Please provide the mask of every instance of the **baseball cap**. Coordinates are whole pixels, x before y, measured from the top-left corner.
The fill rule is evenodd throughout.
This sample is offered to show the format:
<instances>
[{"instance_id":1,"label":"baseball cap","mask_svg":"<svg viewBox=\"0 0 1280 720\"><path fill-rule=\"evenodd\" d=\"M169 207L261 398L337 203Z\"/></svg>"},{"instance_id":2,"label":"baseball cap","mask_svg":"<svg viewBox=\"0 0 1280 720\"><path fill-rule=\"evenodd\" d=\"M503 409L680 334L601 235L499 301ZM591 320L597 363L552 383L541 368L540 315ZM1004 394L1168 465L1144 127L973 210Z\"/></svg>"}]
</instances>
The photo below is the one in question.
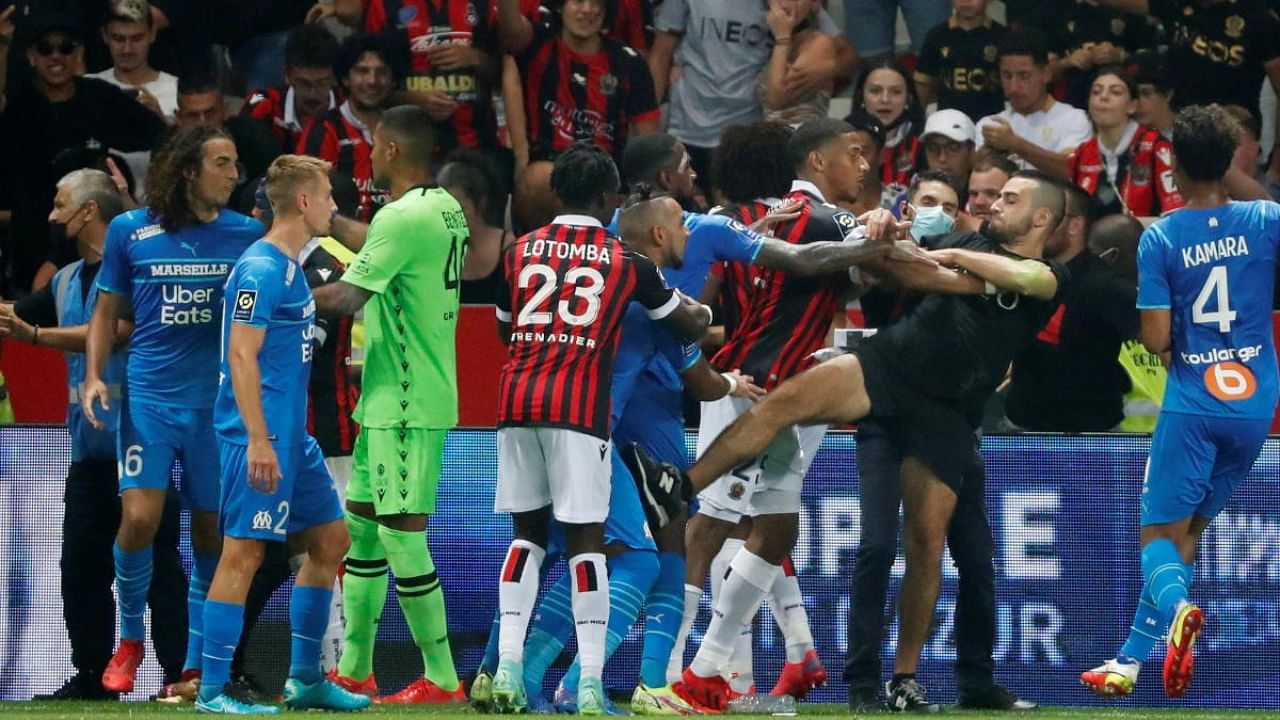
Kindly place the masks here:
<instances>
[{"instance_id":1,"label":"baseball cap","mask_svg":"<svg viewBox=\"0 0 1280 720\"><path fill-rule=\"evenodd\" d=\"M954 109L944 109L936 111L928 117L921 135L922 139L932 134L938 134L957 142L965 142L976 143L976 132L974 123L964 112Z\"/></svg>"},{"instance_id":2,"label":"baseball cap","mask_svg":"<svg viewBox=\"0 0 1280 720\"><path fill-rule=\"evenodd\" d=\"M1172 77L1165 68L1163 60L1159 53L1153 50L1140 50L1133 55L1127 69L1134 82L1138 84L1150 84L1169 89L1175 85Z\"/></svg>"},{"instance_id":3,"label":"baseball cap","mask_svg":"<svg viewBox=\"0 0 1280 720\"><path fill-rule=\"evenodd\" d=\"M69 14L60 12L55 12L36 17L31 24L31 33L28 37L31 43L35 43L49 34L62 33L73 39L77 43L83 43L81 25L77 18Z\"/></svg>"}]
</instances>

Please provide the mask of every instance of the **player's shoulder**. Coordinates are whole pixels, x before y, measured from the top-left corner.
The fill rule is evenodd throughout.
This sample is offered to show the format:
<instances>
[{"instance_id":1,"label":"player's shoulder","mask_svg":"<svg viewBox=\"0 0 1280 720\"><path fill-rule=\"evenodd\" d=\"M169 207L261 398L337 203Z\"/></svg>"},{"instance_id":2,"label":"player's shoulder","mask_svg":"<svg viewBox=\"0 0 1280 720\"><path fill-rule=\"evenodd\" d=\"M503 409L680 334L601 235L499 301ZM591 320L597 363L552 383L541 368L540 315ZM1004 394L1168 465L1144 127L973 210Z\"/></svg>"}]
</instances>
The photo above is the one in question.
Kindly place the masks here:
<instances>
[{"instance_id":1,"label":"player's shoulder","mask_svg":"<svg viewBox=\"0 0 1280 720\"><path fill-rule=\"evenodd\" d=\"M854 230L858 225L857 217L850 211L832 203L824 202L813 202L807 206L809 211L809 227L816 227L827 226L823 229L835 228L842 235L846 235Z\"/></svg>"},{"instance_id":2,"label":"player's shoulder","mask_svg":"<svg viewBox=\"0 0 1280 720\"><path fill-rule=\"evenodd\" d=\"M109 230L116 232L122 232L129 235L131 240L142 239L136 236L139 230L154 228L154 232L148 232L147 237L164 232L157 218L152 215L149 208L143 207L121 213L110 221Z\"/></svg>"},{"instance_id":3,"label":"player's shoulder","mask_svg":"<svg viewBox=\"0 0 1280 720\"><path fill-rule=\"evenodd\" d=\"M250 216L225 208L220 210L217 218L214 222L212 228L220 232L232 233L238 236L249 236L253 242L265 235L266 229L261 222Z\"/></svg>"}]
</instances>

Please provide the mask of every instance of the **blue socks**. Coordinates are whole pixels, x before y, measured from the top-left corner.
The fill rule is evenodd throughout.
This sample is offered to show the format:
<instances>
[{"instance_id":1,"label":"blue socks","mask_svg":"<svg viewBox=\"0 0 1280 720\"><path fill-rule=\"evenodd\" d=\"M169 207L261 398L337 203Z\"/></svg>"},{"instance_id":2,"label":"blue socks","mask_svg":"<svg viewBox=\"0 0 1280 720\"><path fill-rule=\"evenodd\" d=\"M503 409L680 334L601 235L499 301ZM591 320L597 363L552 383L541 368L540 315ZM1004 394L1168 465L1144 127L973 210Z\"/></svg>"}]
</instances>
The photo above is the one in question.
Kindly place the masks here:
<instances>
[{"instance_id":1,"label":"blue socks","mask_svg":"<svg viewBox=\"0 0 1280 720\"><path fill-rule=\"evenodd\" d=\"M189 583L188 600L189 628L187 654L184 670L200 669L202 663L203 643L203 626L204 606L210 585L217 566L218 556L195 553L193 557L193 564Z\"/></svg>"},{"instance_id":2,"label":"blue socks","mask_svg":"<svg viewBox=\"0 0 1280 720\"><path fill-rule=\"evenodd\" d=\"M575 628L571 602L570 573L565 572L548 591L538 606L525 643L524 656L524 681L527 695L541 696L544 676L561 652Z\"/></svg>"},{"instance_id":3,"label":"blue socks","mask_svg":"<svg viewBox=\"0 0 1280 720\"><path fill-rule=\"evenodd\" d=\"M208 701L221 694L230 674L230 667L244 622L244 604L233 604L207 600L204 604L203 627L207 629L204 636L202 663L202 676L199 696L201 700Z\"/></svg>"},{"instance_id":4,"label":"blue socks","mask_svg":"<svg viewBox=\"0 0 1280 720\"><path fill-rule=\"evenodd\" d=\"M120 639L125 640L143 640L145 635L144 620L145 609L154 567L153 553L150 545L136 552L129 553L122 550L118 544L113 544L113 550L117 592L119 597Z\"/></svg>"},{"instance_id":5,"label":"blue socks","mask_svg":"<svg viewBox=\"0 0 1280 720\"><path fill-rule=\"evenodd\" d=\"M1176 546L1171 540L1159 539L1148 543L1141 551L1141 565L1143 574L1150 597L1160 616L1166 624L1172 620L1174 610L1180 602L1188 600L1188 567L1184 564Z\"/></svg>"},{"instance_id":6,"label":"blue socks","mask_svg":"<svg viewBox=\"0 0 1280 720\"><path fill-rule=\"evenodd\" d=\"M501 615L497 612L495 612L490 632L481 661L477 669L477 673L484 673L493 674L496 670L498 658L498 649Z\"/></svg>"},{"instance_id":7,"label":"blue socks","mask_svg":"<svg viewBox=\"0 0 1280 720\"><path fill-rule=\"evenodd\" d=\"M1168 622L1163 618L1151 597L1148 584L1144 583L1143 590L1132 622L1129 635L1117 656L1117 660L1123 663L1144 662L1156 644L1162 640L1167 630Z\"/></svg>"},{"instance_id":8,"label":"blue socks","mask_svg":"<svg viewBox=\"0 0 1280 720\"><path fill-rule=\"evenodd\" d=\"M641 667L641 681L649 688L659 688L667 685L666 672L683 616L684 606L684 581L686 564L684 556L677 553L664 552L659 554L659 574L646 603L646 622Z\"/></svg>"},{"instance_id":9,"label":"blue socks","mask_svg":"<svg viewBox=\"0 0 1280 720\"><path fill-rule=\"evenodd\" d=\"M321 645L328 622L333 592L331 587L294 586L290 601L291 661L289 677L308 685L313 684L322 678L320 663Z\"/></svg>"},{"instance_id":10,"label":"blue socks","mask_svg":"<svg viewBox=\"0 0 1280 720\"><path fill-rule=\"evenodd\" d=\"M658 560L654 552L633 550L607 559L610 572L609 583L609 594L610 610L607 628L605 654L606 662L618 648L637 619L646 597L656 581L660 571ZM580 671L579 661L576 657L563 679L562 684L571 695L576 696Z\"/></svg>"}]
</instances>

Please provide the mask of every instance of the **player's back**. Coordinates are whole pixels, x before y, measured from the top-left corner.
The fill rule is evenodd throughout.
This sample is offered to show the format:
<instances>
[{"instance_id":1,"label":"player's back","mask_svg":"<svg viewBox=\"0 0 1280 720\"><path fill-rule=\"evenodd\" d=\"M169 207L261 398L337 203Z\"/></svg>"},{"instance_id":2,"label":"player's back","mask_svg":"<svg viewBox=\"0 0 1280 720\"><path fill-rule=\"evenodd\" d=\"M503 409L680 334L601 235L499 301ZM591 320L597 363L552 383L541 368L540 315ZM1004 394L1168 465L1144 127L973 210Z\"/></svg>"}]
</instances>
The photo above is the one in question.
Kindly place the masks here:
<instances>
[{"instance_id":1,"label":"player's back","mask_svg":"<svg viewBox=\"0 0 1280 720\"><path fill-rule=\"evenodd\" d=\"M236 401L228 361L230 334L235 323L264 329L263 344L258 354L263 411L273 443L285 446L302 442L306 434L307 389L313 355L313 326L315 304L301 265L270 243L262 239L250 247L237 262L227 280L222 319L220 381L214 415L215 429L223 440L237 444L247 444L248 438Z\"/></svg>"},{"instance_id":2,"label":"player's back","mask_svg":"<svg viewBox=\"0 0 1280 720\"><path fill-rule=\"evenodd\" d=\"M99 288L129 299L135 324L130 343L128 376L130 398L168 407L211 408L217 391L218 339L224 286L227 275L242 252L265 232L257 220L223 209L213 222L193 225L169 232L144 208L117 216L108 227L103 263L97 282Z\"/></svg>"},{"instance_id":3,"label":"player's back","mask_svg":"<svg viewBox=\"0 0 1280 720\"><path fill-rule=\"evenodd\" d=\"M1140 286L1138 308L1171 310L1172 365L1163 410L1173 412L1263 418L1272 418L1279 389L1271 316L1275 281L1277 246L1280 241L1280 205L1268 201L1234 202L1212 209L1184 208L1158 221L1144 232L1139 245Z\"/></svg>"},{"instance_id":4,"label":"player's back","mask_svg":"<svg viewBox=\"0 0 1280 720\"><path fill-rule=\"evenodd\" d=\"M552 224L519 238L503 255L504 286L499 290L498 317L511 324L510 356L501 373L499 425L559 426L607 437L611 382L620 325L637 286L645 282L636 269L642 263L656 276L652 262L628 251L622 243L597 224Z\"/></svg>"},{"instance_id":5,"label":"player's back","mask_svg":"<svg viewBox=\"0 0 1280 720\"><path fill-rule=\"evenodd\" d=\"M756 383L769 390L804 368L808 356L822 346L848 283L847 273L810 276L801 276L760 268L752 268L750 276L753 287L747 307L734 333L716 355L712 363L722 370L736 368L753 377ZM797 218L775 228L774 235L794 245L850 237L857 227L857 220L851 213L817 200L803 192L793 192L786 198L805 201Z\"/></svg>"}]
</instances>

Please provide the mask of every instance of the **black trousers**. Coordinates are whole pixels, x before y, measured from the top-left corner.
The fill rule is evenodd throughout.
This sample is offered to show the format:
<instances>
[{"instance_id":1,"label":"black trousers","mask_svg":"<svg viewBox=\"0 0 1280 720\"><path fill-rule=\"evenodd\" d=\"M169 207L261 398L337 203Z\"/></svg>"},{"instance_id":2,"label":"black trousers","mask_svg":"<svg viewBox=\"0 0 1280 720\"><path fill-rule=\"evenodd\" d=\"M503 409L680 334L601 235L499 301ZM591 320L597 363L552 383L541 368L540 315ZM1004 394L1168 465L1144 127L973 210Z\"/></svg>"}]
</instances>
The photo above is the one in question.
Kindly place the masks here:
<instances>
[{"instance_id":1,"label":"black trousers","mask_svg":"<svg viewBox=\"0 0 1280 720\"><path fill-rule=\"evenodd\" d=\"M71 464L64 491L63 541L60 555L61 585L64 618L72 649L72 664L81 672L100 674L112 655L115 641L116 611L112 590L114 575L113 543L122 517L115 460L85 460ZM151 636L157 659L168 683L179 678L185 658L188 631L187 582L178 548L180 528L180 500L171 489L153 547L155 567L148 602L152 612Z\"/></svg>"},{"instance_id":2,"label":"black trousers","mask_svg":"<svg viewBox=\"0 0 1280 720\"><path fill-rule=\"evenodd\" d=\"M876 423L864 421L858 426L857 457L860 479L861 535L852 579L847 660L843 676L852 692L878 688L881 669L880 652L886 623L885 608L891 569L897 553L901 499L900 470L902 456L889 433ZM947 533L947 543L959 575L954 626L957 655L955 673L959 693L984 691L993 684L994 662L992 658L996 628L996 610L993 539L985 505L985 477L976 446L974 469L966 474Z\"/></svg>"}]
</instances>

